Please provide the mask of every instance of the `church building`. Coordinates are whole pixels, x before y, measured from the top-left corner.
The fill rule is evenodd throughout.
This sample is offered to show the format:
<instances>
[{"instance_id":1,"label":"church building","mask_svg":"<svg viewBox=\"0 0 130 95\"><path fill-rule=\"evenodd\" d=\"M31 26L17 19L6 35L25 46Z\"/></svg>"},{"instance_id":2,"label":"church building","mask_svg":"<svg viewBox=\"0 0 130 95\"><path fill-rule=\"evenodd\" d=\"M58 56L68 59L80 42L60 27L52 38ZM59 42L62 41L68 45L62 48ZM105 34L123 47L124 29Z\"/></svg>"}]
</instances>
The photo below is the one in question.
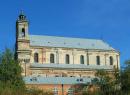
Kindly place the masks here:
<instances>
[{"instance_id":1,"label":"church building","mask_svg":"<svg viewBox=\"0 0 130 95\"><path fill-rule=\"evenodd\" d=\"M28 30L29 28L29 23L26 17L23 13L21 13L18 18L16 22L16 56L19 61L22 68L22 75L24 78L26 85L29 87L33 86L40 89L46 89L54 92L54 95L67 95L67 93L72 93L72 91L70 90L73 85L78 84L90 84L92 79L95 78L95 72L98 70L103 69L112 72L115 67L120 69L120 55L118 51L113 48L107 43L99 39L93 39L77 38L65 37L53 36L35 35L31 35ZM74 94L70 94L68 95L72 95Z\"/></svg>"}]
</instances>

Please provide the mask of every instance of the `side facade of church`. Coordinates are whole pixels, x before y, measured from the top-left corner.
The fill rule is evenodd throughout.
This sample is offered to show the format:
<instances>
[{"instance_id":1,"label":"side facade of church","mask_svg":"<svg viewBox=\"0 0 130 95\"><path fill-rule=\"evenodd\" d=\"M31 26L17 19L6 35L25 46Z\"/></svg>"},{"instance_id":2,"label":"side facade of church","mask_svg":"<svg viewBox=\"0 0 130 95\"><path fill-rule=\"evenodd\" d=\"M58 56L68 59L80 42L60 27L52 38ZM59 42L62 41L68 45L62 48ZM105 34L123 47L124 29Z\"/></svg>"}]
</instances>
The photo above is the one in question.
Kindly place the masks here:
<instances>
[{"instance_id":1,"label":"side facade of church","mask_svg":"<svg viewBox=\"0 0 130 95\"><path fill-rule=\"evenodd\" d=\"M95 72L98 70L103 69L112 72L115 67L120 69L120 55L118 51L113 48L108 44L102 40L92 39L73 38L67 37L46 36L38 35L30 35L28 30L29 26L28 21L25 15L24 14L20 14L18 19L16 22L16 51L17 59L20 60L20 64L22 68L22 74L25 78L26 83L30 85L33 84L37 85L38 84L44 84L48 85L59 84L65 85L91 82L91 79L95 77Z\"/></svg>"}]
</instances>

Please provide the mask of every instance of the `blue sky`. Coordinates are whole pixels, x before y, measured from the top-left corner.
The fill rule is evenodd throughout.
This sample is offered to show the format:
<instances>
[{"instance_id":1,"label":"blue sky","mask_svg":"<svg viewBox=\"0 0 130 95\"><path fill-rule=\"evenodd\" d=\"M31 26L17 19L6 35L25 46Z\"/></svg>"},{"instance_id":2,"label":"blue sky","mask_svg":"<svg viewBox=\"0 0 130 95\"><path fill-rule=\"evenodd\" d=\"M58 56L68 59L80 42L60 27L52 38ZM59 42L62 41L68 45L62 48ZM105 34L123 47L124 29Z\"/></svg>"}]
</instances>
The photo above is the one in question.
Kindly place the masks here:
<instances>
[{"instance_id":1,"label":"blue sky","mask_svg":"<svg viewBox=\"0 0 130 95\"><path fill-rule=\"evenodd\" d=\"M108 43L116 49L120 51L121 55L121 65L126 60L130 58L130 5L130 0L1 0L0 5L0 51L2 51L7 47L14 49L15 39L15 22L20 12L20 10L24 10L24 12L26 15L28 19L30 24L29 29L30 34L52 35L57 36L77 37L82 38L87 38L102 39Z\"/></svg>"}]
</instances>

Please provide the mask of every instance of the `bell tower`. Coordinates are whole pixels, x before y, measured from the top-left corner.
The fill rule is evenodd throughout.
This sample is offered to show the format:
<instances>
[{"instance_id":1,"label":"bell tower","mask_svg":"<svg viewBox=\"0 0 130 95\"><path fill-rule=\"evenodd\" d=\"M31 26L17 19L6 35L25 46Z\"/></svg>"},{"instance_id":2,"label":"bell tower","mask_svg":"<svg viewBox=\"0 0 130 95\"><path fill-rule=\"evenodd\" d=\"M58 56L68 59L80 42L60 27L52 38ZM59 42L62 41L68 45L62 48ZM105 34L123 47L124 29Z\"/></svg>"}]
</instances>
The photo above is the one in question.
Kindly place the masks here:
<instances>
[{"instance_id":1,"label":"bell tower","mask_svg":"<svg viewBox=\"0 0 130 95\"><path fill-rule=\"evenodd\" d=\"M22 10L16 22L16 40L20 39L29 40L28 28L29 24L27 19L26 18L26 17L23 12Z\"/></svg>"},{"instance_id":2,"label":"bell tower","mask_svg":"<svg viewBox=\"0 0 130 95\"><path fill-rule=\"evenodd\" d=\"M22 10L20 14L21 15L19 15L17 20L16 21L16 51L15 49L16 53L16 59L20 61L20 64L23 69L22 75L26 76L28 72L28 69L27 69L30 63L30 53L31 55L30 46L30 42L28 29L29 25L29 23L26 17L23 12Z\"/></svg>"}]
</instances>

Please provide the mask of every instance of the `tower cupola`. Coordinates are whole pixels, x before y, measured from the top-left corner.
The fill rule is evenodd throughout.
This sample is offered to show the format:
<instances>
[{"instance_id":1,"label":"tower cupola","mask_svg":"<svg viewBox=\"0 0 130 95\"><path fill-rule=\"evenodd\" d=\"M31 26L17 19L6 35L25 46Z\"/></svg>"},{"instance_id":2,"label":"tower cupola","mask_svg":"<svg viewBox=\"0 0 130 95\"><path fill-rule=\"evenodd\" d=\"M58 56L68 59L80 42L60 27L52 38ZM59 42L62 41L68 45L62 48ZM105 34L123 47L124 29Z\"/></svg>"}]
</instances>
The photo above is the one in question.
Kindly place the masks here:
<instances>
[{"instance_id":1,"label":"tower cupola","mask_svg":"<svg viewBox=\"0 0 130 95\"><path fill-rule=\"evenodd\" d=\"M18 20L23 21L27 20L26 19L26 16L24 14L22 10L19 16Z\"/></svg>"}]
</instances>

